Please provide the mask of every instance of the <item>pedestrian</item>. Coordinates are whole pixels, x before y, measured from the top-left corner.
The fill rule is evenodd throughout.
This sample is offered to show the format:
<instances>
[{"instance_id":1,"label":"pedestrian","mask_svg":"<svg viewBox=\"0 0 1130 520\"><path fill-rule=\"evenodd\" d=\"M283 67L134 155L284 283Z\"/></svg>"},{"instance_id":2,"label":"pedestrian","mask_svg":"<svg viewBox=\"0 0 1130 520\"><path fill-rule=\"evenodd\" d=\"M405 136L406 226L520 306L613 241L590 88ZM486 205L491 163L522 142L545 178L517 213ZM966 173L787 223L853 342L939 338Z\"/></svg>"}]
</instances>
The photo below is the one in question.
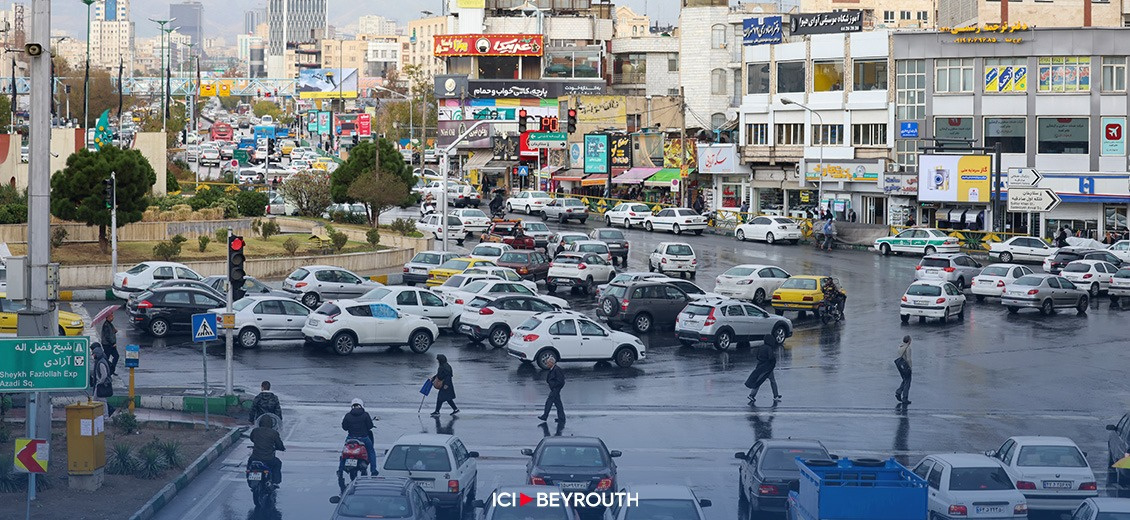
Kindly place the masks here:
<instances>
[{"instance_id":1,"label":"pedestrian","mask_svg":"<svg viewBox=\"0 0 1130 520\"><path fill-rule=\"evenodd\" d=\"M376 477L377 473L376 456L374 445L374 435L372 430L375 428L372 419L364 409L362 399L354 398L351 402L351 410L344 415L341 428L347 432L347 440L353 438L362 442L366 447L369 460L370 474ZM339 470L344 470L344 458L340 458Z\"/></svg>"},{"instance_id":2,"label":"pedestrian","mask_svg":"<svg viewBox=\"0 0 1130 520\"><path fill-rule=\"evenodd\" d=\"M1060 229L1055 238L1054 242L1056 247L1067 247L1068 228L1065 226Z\"/></svg>"},{"instance_id":3,"label":"pedestrian","mask_svg":"<svg viewBox=\"0 0 1130 520\"><path fill-rule=\"evenodd\" d=\"M910 214L906 220L905 225L907 227L914 227L917 223L913 214Z\"/></svg>"},{"instance_id":4,"label":"pedestrian","mask_svg":"<svg viewBox=\"0 0 1130 520\"><path fill-rule=\"evenodd\" d=\"M748 219L750 207L749 201L745 200L741 206L739 210L741 214L740 216L742 224L748 222Z\"/></svg>"},{"instance_id":5,"label":"pedestrian","mask_svg":"<svg viewBox=\"0 0 1130 520\"><path fill-rule=\"evenodd\" d=\"M114 313L109 313L105 318L101 327L100 341L109 362L109 369L110 375L114 375L116 371L116 366L118 362L120 354L116 346L116 336L117 330L113 323L114 317Z\"/></svg>"},{"instance_id":6,"label":"pedestrian","mask_svg":"<svg viewBox=\"0 0 1130 520\"><path fill-rule=\"evenodd\" d=\"M431 416L438 417L443 404L448 403L452 409L451 415L456 415L460 411L454 401L456 396L453 384L453 371L451 366L448 362L446 356L442 354L438 354L436 358L438 362L438 371L432 379L434 388L438 389L437 399L435 409Z\"/></svg>"},{"instance_id":7,"label":"pedestrian","mask_svg":"<svg viewBox=\"0 0 1130 520\"><path fill-rule=\"evenodd\" d=\"M91 351L94 357L93 366L94 370L93 375L94 396L105 403L106 409L106 416L111 417L116 409L105 399L113 396L113 392L110 368L109 362L107 361L103 347L98 343L91 344Z\"/></svg>"},{"instance_id":8,"label":"pedestrian","mask_svg":"<svg viewBox=\"0 0 1130 520\"><path fill-rule=\"evenodd\" d=\"M848 221L851 222L856 222L857 220L857 214L854 209L850 209L848 215Z\"/></svg>"},{"instance_id":9,"label":"pedestrian","mask_svg":"<svg viewBox=\"0 0 1130 520\"><path fill-rule=\"evenodd\" d=\"M774 373L777 360L777 353L775 347L764 342L758 349L756 357L758 364L748 378L745 384L751 391L748 397L750 406L755 404L756 395L761 385L767 380L769 381L773 392L773 401L779 401L782 397L779 392Z\"/></svg>"},{"instance_id":10,"label":"pedestrian","mask_svg":"<svg viewBox=\"0 0 1130 520\"><path fill-rule=\"evenodd\" d=\"M565 378L563 372L557 364L555 358L549 357L546 362L548 369L546 380L550 392L546 400L543 414L538 417L543 423L548 420L548 416L552 406L556 406L557 416L556 421L559 423L564 423L566 419L560 394L561 390L565 384Z\"/></svg>"},{"instance_id":11,"label":"pedestrian","mask_svg":"<svg viewBox=\"0 0 1130 520\"><path fill-rule=\"evenodd\" d=\"M825 223L823 229L823 237L824 239L821 248L831 252L832 249L833 241L837 231L833 219L828 219Z\"/></svg>"},{"instance_id":12,"label":"pedestrian","mask_svg":"<svg viewBox=\"0 0 1130 520\"><path fill-rule=\"evenodd\" d=\"M261 382L261 392L254 398L250 413L250 422L255 423L257 418L262 415L268 413L275 414L281 421L282 415L280 402L278 398L271 390L271 383L265 380Z\"/></svg>"},{"instance_id":13,"label":"pedestrian","mask_svg":"<svg viewBox=\"0 0 1130 520\"><path fill-rule=\"evenodd\" d=\"M910 404L909 395L909 389L911 384L912 374L911 351L911 337L907 334L903 339L902 343L898 348L898 356L895 360L895 364L901 377L901 383L895 394L897 400L903 404Z\"/></svg>"},{"instance_id":14,"label":"pedestrian","mask_svg":"<svg viewBox=\"0 0 1130 520\"><path fill-rule=\"evenodd\" d=\"M699 214L702 214L704 210L705 206L703 197L700 193L694 201L693 209Z\"/></svg>"}]
</instances>

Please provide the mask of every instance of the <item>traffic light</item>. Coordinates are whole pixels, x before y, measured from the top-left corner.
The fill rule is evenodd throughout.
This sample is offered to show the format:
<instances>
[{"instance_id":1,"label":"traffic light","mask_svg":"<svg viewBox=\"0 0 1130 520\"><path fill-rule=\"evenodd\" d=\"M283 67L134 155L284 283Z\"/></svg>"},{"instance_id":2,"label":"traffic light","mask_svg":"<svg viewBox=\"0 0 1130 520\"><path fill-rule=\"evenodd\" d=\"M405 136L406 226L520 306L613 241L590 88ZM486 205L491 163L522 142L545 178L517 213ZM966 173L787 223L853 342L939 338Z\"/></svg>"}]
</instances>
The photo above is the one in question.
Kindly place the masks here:
<instances>
[{"instance_id":1,"label":"traffic light","mask_svg":"<svg viewBox=\"0 0 1130 520\"><path fill-rule=\"evenodd\" d=\"M244 254L245 242L241 236L230 235L228 241L228 280L231 288L233 301L238 300L244 297L246 293L244 288L246 275L244 268L245 259Z\"/></svg>"},{"instance_id":2,"label":"traffic light","mask_svg":"<svg viewBox=\"0 0 1130 520\"><path fill-rule=\"evenodd\" d=\"M521 109L518 113L518 124L519 134L527 132L527 123L528 113L525 109Z\"/></svg>"},{"instance_id":3,"label":"traffic light","mask_svg":"<svg viewBox=\"0 0 1130 520\"><path fill-rule=\"evenodd\" d=\"M114 182L112 178L107 178L102 181L104 188L104 201L106 209L113 209L114 203Z\"/></svg>"},{"instance_id":4,"label":"traffic light","mask_svg":"<svg viewBox=\"0 0 1130 520\"><path fill-rule=\"evenodd\" d=\"M577 113L576 109L569 109L567 113L567 132L570 134L576 132L577 118Z\"/></svg>"},{"instance_id":5,"label":"traffic light","mask_svg":"<svg viewBox=\"0 0 1130 520\"><path fill-rule=\"evenodd\" d=\"M276 150L275 145L276 145L276 141L272 138L268 138L267 142L268 154L269 155L274 155Z\"/></svg>"}]
</instances>

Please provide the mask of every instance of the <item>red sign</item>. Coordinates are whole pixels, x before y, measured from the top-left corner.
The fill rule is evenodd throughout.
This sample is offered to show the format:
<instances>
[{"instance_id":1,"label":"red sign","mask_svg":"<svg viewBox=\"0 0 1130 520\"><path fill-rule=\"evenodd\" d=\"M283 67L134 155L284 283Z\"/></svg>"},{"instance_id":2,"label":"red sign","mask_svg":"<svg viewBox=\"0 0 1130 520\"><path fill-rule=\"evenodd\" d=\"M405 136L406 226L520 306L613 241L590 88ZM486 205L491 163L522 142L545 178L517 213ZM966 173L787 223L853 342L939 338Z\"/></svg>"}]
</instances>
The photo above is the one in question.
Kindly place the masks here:
<instances>
[{"instance_id":1,"label":"red sign","mask_svg":"<svg viewBox=\"0 0 1130 520\"><path fill-rule=\"evenodd\" d=\"M47 439L18 439L15 445L16 451L14 465L18 471L30 473L47 473L48 447Z\"/></svg>"},{"instance_id":2,"label":"red sign","mask_svg":"<svg viewBox=\"0 0 1130 520\"><path fill-rule=\"evenodd\" d=\"M1122 139L1122 125L1118 123L1108 123L1105 130L1106 132L1106 140L1118 141Z\"/></svg>"},{"instance_id":3,"label":"red sign","mask_svg":"<svg viewBox=\"0 0 1130 520\"><path fill-rule=\"evenodd\" d=\"M526 34L470 34L466 35L434 35L434 55L438 57L455 56L542 56L544 51L544 35Z\"/></svg>"},{"instance_id":4,"label":"red sign","mask_svg":"<svg viewBox=\"0 0 1130 520\"><path fill-rule=\"evenodd\" d=\"M366 113L362 114L359 114L357 118L358 135L362 137L366 137L371 135L371 115Z\"/></svg>"},{"instance_id":5,"label":"red sign","mask_svg":"<svg viewBox=\"0 0 1130 520\"><path fill-rule=\"evenodd\" d=\"M532 148L529 143L529 138L532 131L527 131L520 134L519 143L519 157L538 157L539 153L539 150Z\"/></svg>"}]
</instances>

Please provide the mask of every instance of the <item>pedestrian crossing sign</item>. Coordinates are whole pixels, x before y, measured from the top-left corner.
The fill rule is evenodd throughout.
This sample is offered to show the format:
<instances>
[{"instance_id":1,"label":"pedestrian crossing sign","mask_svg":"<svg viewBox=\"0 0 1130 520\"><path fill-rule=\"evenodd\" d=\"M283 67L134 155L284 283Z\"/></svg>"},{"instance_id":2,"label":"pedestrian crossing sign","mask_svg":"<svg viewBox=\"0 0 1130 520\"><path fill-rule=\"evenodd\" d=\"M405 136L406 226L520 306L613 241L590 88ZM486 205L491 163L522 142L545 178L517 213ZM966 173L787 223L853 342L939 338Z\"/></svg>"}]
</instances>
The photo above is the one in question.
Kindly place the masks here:
<instances>
[{"instance_id":1,"label":"pedestrian crossing sign","mask_svg":"<svg viewBox=\"0 0 1130 520\"><path fill-rule=\"evenodd\" d=\"M217 315L213 313L202 313L192 315L191 329L194 342L212 341L217 339Z\"/></svg>"}]
</instances>

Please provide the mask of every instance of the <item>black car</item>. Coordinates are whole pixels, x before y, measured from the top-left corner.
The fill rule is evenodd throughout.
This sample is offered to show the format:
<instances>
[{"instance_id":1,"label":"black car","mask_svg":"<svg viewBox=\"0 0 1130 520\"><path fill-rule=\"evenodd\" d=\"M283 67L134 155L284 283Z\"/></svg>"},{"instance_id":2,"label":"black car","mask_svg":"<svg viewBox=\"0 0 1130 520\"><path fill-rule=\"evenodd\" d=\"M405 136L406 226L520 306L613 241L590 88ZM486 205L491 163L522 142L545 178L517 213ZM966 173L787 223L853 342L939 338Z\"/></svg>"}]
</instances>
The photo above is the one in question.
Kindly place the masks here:
<instances>
[{"instance_id":1,"label":"black car","mask_svg":"<svg viewBox=\"0 0 1130 520\"><path fill-rule=\"evenodd\" d=\"M140 293L137 297L127 302L130 321L135 327L156 337L166 337L174 329L190 330L192 314L207 313L211 309L224 306L226 302L220 299L214 291L187 287L172 287L147 290Z\"/></svg>"},{"instance_id":2,"label":"black car","mask_svg":"<svg viewBox=\"0 0 1130 520\"><path fill-rule=\"evenodd\" d=\"M1106 425L1106 429L1110 432L1108 438L1108 466L1111 478L1110 481L1116 484L1120 483L1125 484L1130 478L1130 471L1123 469L1118 469L1112 468L1113 464L1125 457L1127 453L1130 453L1130 414L1124 414L1116 425L1110 424Z\"/></svg>"},{"instance_id":3,"label":"black car","mask_svg":"<svg viewBox=\"0 0 1130 520\"><path fill-rule=\"evenodd\" d=\"M602 241L607 244L612 258L613 266L617 265L617 259L621 260L620 266L625 267L627 266L630 245L623 232L614 228L597 228L590 232L590 239Z\"/></svg>"},{"instance_id":4,"label":"black car","mask_svg":"<svg viewBox=\"0 0 1130 520\"><path fill-rule=\"evenodd\" d=\"M416 482L408 478L398 477L376 477L362 476L350 483L341 496L334 496L329 499L331 503L338 504L330 520L358 518L393 518L407 520L435 520L437 516L434 500L429 498Z\"/></svg>"},{"instance_id":5,"label":"black car","mask_svg":"<svg viewBox=\"0 0 1130 520\"><path fill-rule=\"evenodd\" d=\"M523 449L522 453L530 457L527 467L528 484L534 485L559 486L564 493L575 492L587 493L591 492L612 493L617 489L617 468L613 459L620 456L622 452L615 450L609 450L601 439L594 437L546 437L533 449Z\"/></svg>"},{"instance_id":6,"label":"black car","mask_svg":"<svg viewBox=\"0 0 1130 520\"><path fill-rule=\"evenodd\" d=\"M1106 250L1080 247L1065 247L1059 249L1046 263L1046 271L1052 274L1059 274L1064 267L1070 262L1083 259L1090 260L1099 260L1107 262L1119 267L1123 265L1123 260Z\"/></svg>"},{"instance_id":7,"label":"black car","mask_svg":"<svg viewBox=\"0 0 1130 520\"><path fill-rule=\"evenodd\" d=\"M610 327L617 327L621 325L629 325L639 334L647 333L655 326L674 326L680 313L692 299L685 291L661 280L649 279L631 282L609 284L601 293L602 298L597 308L598 318L607 322Z\"/></svg>"},{"instance_id":8,"label":"black car","mask_svg":"<svg viewBox=\"0 0 1130 520\"><path fill-rule=\"evenodd\" d=\"M747 452L736 452L734 457L742 461L739 467L739 496L741 502L748 503L750 512L784 512L790 487L800 480L800 471L795 460L799 457L804 460L828 460L832 457L820 442L790 439L760 439Z\"/></svg>"}]
</instances>

